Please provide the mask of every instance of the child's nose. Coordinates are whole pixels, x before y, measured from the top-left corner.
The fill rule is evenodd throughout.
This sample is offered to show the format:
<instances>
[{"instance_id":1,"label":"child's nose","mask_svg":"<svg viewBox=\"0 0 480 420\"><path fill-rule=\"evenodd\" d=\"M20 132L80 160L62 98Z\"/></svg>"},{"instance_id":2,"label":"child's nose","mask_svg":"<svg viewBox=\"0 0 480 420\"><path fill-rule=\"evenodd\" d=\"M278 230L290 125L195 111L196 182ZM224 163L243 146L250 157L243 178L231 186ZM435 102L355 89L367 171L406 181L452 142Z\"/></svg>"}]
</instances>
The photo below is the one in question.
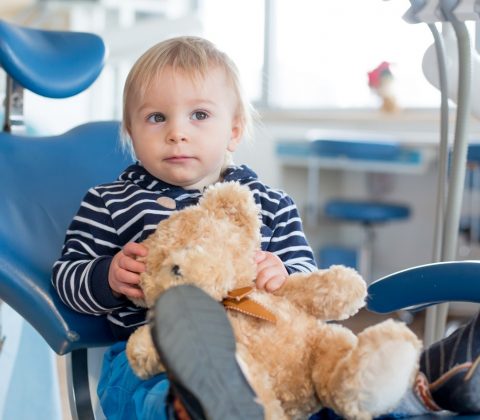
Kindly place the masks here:
<instances>
[{"instance_id":1,"label":"child's nose","mask_svg":"<svg viewBox=\"0 0 480 420\"><path fill-rule=\"evenodd\" d=\"M170 135L169 135L167 139L168 142L170 143L174 143L183 142L187 141L187 137L181 133L174 133Z\"/></svg>"},{"instance_id":2,"label":"child's nose","mask_svg":"<svg viewBox=\"0 0 480 420\"><path fill-rule=\"evenodd\" d=\"M176 123L172 123L168 132L167 139L168 143L174 143L183 142L188 140L188 137L185 131L180 124Z\"/></svg>"}]
</instances>

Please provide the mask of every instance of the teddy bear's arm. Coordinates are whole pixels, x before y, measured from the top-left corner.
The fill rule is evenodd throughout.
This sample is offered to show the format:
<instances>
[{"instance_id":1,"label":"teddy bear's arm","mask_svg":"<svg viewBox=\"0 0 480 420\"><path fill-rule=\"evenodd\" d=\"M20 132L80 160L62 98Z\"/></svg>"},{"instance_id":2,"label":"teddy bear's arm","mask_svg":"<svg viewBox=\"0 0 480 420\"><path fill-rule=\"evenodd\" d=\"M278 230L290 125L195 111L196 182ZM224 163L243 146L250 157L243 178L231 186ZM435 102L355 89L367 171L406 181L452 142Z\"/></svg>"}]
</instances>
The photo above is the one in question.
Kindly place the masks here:
<instances>
[{"instance_id":1,"label":"teddy bear's arm","mask_svg":"<svg viewBox=\"0 0 480 420\"><path fill-rule=\"evenodd\" d=\"M353 315L361 308L365 305L366 291L366 283L358 273L353 269L342 266L333 266L328 269L316 271L312 273L296 273L289 276L284 284L281 288L274 292L275 296L285 296L288 300L314 316L324 320L340 320L345 319Z\"/></svg>"},{"instance_id":2,"label":"teddy bear's arm","mask_svg":"<svg viewBox=\"0 0 480 420\"><path fill-rule=\"evenodd\" d=\"M143 325L136 330L128 339L126 350L128 360L132 368L136 375L143 379L147 379L166 370L161 362L152 340L149 328L147 325Z\"/></svg>"}]
</instances>

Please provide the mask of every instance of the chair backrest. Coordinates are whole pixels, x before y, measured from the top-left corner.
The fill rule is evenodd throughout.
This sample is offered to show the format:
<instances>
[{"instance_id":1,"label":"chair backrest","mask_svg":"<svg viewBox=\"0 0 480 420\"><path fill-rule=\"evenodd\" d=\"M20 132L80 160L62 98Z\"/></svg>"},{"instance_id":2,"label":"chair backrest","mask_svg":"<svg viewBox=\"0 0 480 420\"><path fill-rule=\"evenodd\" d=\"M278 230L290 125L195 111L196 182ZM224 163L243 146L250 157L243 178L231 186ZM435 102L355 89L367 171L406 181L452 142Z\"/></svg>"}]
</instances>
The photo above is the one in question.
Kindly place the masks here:
<instances>
[{"instance_id":1,"label":"chair backrest","mask_svg":"<svg viewBox=\"0 0 480 420\"><path fill-rule=\"evenodd\" d=\"M113 340L105 317L88 316L74 312L61 302L50 281L52 263L59 257L67 227L88 188L103 182L112 181L132 160L121 152L118 140L119 122L110 121L82 125L62 135L49 137L24 137L0 132L0 192L1 196L0 215L0 300L3 300L34 326L56 353L63 354L76 349L107 345ZM51 98L65 98L83 91L95 81L105 63L106 49L102 39L95 34L66 31L52 31L22 27L0 20L0 65L17 85L43 96ZM6 102L9 110L11 98Z\"/></svg>"},{"instance_id":2,"label":"chair backrest","mask_svg":"<svg viewBox=\"0 0 480 420\"><path fill-rule=\"evenodd\" d=\"M50 137L28 137L16 136L6 133L0 133L0 189L2 197L0 208L0 297L35 327L56 353L63 354L74 349L105 345L113 341L106 319L77 313L67 308L59 299L50 282L52 264L59 257L66 230L88 188L97 184L114 180L127 165L131 163L131 158L121 150L119 142L119 122L110 121L85 124L62 135Z\"/></svg>"}]
</instances>

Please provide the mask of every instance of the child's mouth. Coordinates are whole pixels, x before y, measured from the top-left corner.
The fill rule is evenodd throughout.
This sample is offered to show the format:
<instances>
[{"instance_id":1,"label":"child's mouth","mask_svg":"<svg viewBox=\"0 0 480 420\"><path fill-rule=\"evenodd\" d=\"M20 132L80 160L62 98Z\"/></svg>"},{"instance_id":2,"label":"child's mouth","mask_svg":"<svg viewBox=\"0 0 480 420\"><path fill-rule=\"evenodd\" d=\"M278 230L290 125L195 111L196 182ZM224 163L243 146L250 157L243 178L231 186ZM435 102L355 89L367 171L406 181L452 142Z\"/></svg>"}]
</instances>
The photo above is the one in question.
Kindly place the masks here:
<instances>
[{"instance_id":1,"label":"child's mouth","mask_svg":"<svg viewBox=\"0 0 480 420\"><path fill-rule=\"evenodd\" d=\"M179 155L177 156L171 156L165 159L167 162L176 163L180 163L188 161L194 158L190 156Z\"/></svg>"}]
</instances>

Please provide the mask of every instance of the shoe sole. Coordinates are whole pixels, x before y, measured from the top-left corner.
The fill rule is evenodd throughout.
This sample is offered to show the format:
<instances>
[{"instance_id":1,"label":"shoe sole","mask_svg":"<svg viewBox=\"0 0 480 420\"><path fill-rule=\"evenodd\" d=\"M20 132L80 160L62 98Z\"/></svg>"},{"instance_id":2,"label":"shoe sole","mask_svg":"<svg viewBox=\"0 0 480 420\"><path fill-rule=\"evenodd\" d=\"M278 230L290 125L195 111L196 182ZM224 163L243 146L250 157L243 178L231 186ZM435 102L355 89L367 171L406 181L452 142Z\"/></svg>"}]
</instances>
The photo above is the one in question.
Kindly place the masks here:
<instances>
[{"instance_id":1,"label":"shoe sole","mask_svg":"<svg viewBox=\"0 0 480 420\"><path fill-rule=\"evenodd\" d=\"M438 405L444 409L462 414L467 414L480 413L480 355L474 362L456 366L446 373L431 385L431 393L433 398Z\"/></svg>"},{"instance_id":2,"label":"shoe sole","mask_svg":"<svg viewBox=\"0 0 480 420\"><path fill-rule=\"evenodd\" d=\"M232 329L223 306L195 286L183 285L170 289L161 295L154 307L154 321L151 325L153 341L170 378L173 390L183 403L193 420L201 419L218 420L229 419L234 420L253 419L264 419L263 407L256 402L256 395L244 376L237 363L235 354L236 344Z\"/></svg>"}]
</instances>

